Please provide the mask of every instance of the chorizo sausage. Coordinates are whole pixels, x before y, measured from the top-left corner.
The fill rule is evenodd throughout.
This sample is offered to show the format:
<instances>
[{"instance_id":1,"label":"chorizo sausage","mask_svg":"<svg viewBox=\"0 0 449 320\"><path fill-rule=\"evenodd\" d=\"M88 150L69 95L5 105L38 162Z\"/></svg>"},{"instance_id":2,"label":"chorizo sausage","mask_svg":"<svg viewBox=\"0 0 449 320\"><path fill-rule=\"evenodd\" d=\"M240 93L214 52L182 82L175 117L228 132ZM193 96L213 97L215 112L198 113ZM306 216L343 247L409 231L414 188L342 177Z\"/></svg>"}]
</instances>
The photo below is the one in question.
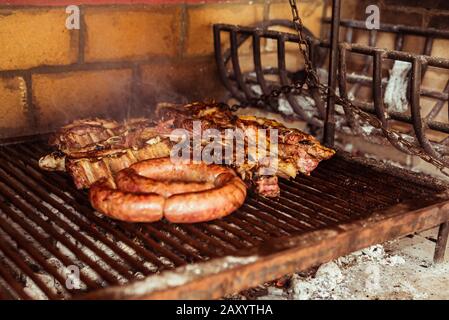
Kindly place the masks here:
<instances>
[{"instance_id":1,"label":"chorizo sausage","mask_svg":"<svg viewBox=\"0 0 449 320\"><path fill-rule=\"evenodd\" d=\"M118 173L115 178L115 186L110 182L102 180L94 184L90 191L90 199L94 208L115 219L137 222L150 222L160 220L163 216L169 221L175 223L191 223L207 221L224 217L239 208L244 202L246 195L246 185L235 173L232 169L216 165L208 165L204 163L189 163L173 162L169 157L142 161L134 164Z\"/></svg>"},{"instance_id":2,"label":"chorizo sausage","mask_svg":"<svg viewBox=\"0 0 449 320\"><path fill-rule=\"evenodd\" d=\"M156 193L166 198L170 197L171 195L189 192L196 192L214 188L214 184L207 182L203 183L199 182L165 181L154 180L140 175L134 170L130 168L128 168L119 172L116 177L117 188L123 191L135 193Z\"/></svg>"},{"instance_id":3,"label":"chorizo sausage","mask_svg":"<svg viewBox=\"0 0 449 320\"><path fill-rule=\"evenodd\" d=\"M164 207L164 217L169 221L175 223L189 223L213 220L224 217L239 208L243 203L246 196L246 187L241 179L234 175L223 173L224 176L214 189L205 191L174 195L166 199Z\"/></svg>"},{"instance_id":4,"label":"chorizo sausage","mask_svg":"<svg viewBox=\"0 0 449 320\"><path fill-rule=\"evenodd\" d=\"M101 212L110 217L115 219L132 222L153 222L162 219L163 215L163 207L165 202L165 198L157 194L153 193L144 194L124 192L118 189L112 187L110 182L103 178L92 185L89 191L89 198L92 205L97 211Z\"/></svg>"}]
</instances>

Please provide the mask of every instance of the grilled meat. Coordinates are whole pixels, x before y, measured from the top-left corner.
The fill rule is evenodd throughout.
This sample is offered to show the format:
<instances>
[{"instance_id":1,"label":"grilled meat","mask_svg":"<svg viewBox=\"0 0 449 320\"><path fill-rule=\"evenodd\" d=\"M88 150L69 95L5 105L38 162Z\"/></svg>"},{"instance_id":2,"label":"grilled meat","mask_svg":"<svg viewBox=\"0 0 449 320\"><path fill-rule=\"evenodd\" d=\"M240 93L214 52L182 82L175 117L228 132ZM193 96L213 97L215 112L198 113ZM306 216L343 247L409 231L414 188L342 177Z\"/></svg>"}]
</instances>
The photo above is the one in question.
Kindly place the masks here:
<instances>
[{"instance_id":1,"label":"grilled meat","mask_svg":"<svg viewBox=\"0 0 449 320\"><path fill-rule=\"evenodd\" d=\"M226 105L216 104L194 103L187 105L159 104L156 111L157 123L143 118L129 120L121 124L117 122L97 119L91 120L79 120L59 130L49 142L60 151L44 157L40 161L41 167L48 170L65 169L73 178L77 188L86 188L96 181L102 178L112 181L114 174L138 161L169 156L172 144L169 139L173 130L180 128L192 133L194 121L199 121L202 130L216 129L223 133L225 129L240 129L244 132L260 129L277 129L278 137L277 154L266 158L258 157L257 150L248 147L250 140L257 138L245 135L244 149L246 162L242 163L236 161L235 148L231 164L244 181L255 186L260 194L273 197L280 195L276 177L294 178L298 172L308 175L323 160L330 158L336 152L323 146L312 136L298 130L289 128L276 121L252 116L235 116ZM277 161L276 166L269 162L274 157ZM210 141L201 141L203 147ZM268 151L270 139L266 139Z\"/></svg>"},{"instance_id":2,"label":"grilled meat","mask_svg":"<svg viewBox=\"0 0 449 320\"><path fill-rule=\"evenodd\" d=\"M192 132L194 121L201 121L201 130L210 129L217 129L221 131L230 128L237 128L245 132L252 130L256 133L258 129L277 129L278 137L278 155L272 155L277 157L276 168L266 161L271 158L259 159L256 150L246 148L251 136L245 136L245 156L249 159L258 159L255 161L248 161L244 163L234 163L235 169L246 182L254 183L258 192L263 195L273 197L279 195L279 188L277 184L277 176L288 178L294 178L298 172L308 175L316 168L320 161L328 159L334 155L335 151L320 144L318 140L312 136L296 129L288 128L274 120L252 116L235 116L227 106L219 104L194 103L186 106L169 105L165 104L157 107L157 114L166 128L182 128ZM270 139L266 139L267 151Z\"/></svg>"},{"instance_id":3,"label":"grilled meat","mask_svg":"<svg viewBox=\"0 0 449 320\"><path fill-rule=\"evenodd\" d=\"M44 169L50 171L65 171L65 154L59 151L55 151L48 155L44 156L39 159L39 166Z\"/></svg>"},{"instance_id":4,"label":"grilled meat","mask_svg":"<svg viewBox=\"0 0 449 320\"><path fill-rule=\"evenodd\" d=\"M160 137L161 129L147 119L137 118L128 121L122 124L112 121L96 119L92 120L78 120L62 128L50 138L50 144L59 149L59 150L41 158L39 164L42 169L67 171L73 179L77 188L88 188L93 183L101 178L111 180L114 174L138 161L166 156L170 155L170 139Z\"/></svg>"},{"instance_id":5,"label":"grilled meat","mask_svg":"<svg viewBox=\"0 0 449 320\"><path fill-rule=\"evenodd\" d=\"M170 147L168 141L161 141L138 148L130 148L119 150L112 154L98 158L66 158L65 170L71 175L77 188L81 189L91 187L89 186L101 178L105 178L108 180L112 180L113 176L122 169L126 168L135 163L144 160L170 156Z\"/></svg>"},{"instance_id":6,"label":"grilled meat","mask_svg":"<svg viewBox=\"0 0 449 320\"><path fill-rule=\"evenodd\" d=\"M256 192L267 197L278 197L280 194L280 188L278 184L278 180L277 176L263 176L257 180L256 183Z\"/></svg>"}]
</instances>

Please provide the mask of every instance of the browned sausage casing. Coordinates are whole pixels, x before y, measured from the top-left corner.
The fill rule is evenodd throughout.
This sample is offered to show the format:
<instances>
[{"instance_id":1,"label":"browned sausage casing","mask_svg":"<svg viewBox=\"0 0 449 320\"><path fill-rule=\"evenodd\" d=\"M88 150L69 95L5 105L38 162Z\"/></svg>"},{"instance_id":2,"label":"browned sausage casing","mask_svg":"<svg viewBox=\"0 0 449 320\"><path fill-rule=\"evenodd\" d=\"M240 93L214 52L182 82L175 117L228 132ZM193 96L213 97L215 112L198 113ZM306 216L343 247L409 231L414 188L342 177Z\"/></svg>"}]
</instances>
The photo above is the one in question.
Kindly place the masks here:
<instances>
[{"instance_id":1,"label":"browned sausage casing","mask_svg":"<svg viewBox=\"0 0 449 320\"><path fill-rule=\"evenodd\" d=\"M173 195L166 200L164 207L164 215L167 220L176 223L185 223L207 221L224 217L237 209L243 204L246 196L246 187L240 178L231 174L223 173L221 182L217 182L216 188L210 190L185 194Z\"/></svg>"},{"instance_id":2,"label":"browned sausage casing","mask_svg":"<svg viewBox=\"0 0 449 320\"><path fill-rule=\"evenodd\" d=\"M117 188L123 191L135 193L156 193L166 198L167 198L175 194L180 194L190 192L196 192L214 188L214 184L208 182L200 183L202 182L162 181L147 178L140 175L134 170L130 168L128 168L119 172L116 178Z\"/></svg>"},{"instance_id":3,"label":"browned sausage casing","mask_svg":"<svg viewBox=\"0 0 449 320\"><path fill-rule=\"evenodd\" d=\"M89 191L89 196L92 206L97 210L112 218L132 222L153 222L162 219L163 215L163 209L165 201L165 198L155 193L143 194L124 192L114 188L111 185L105 178L93 184Z\"/></svg>"},{"instance_id":4,"label":"browned sausage casing","mask_svg":"<svg viewBox=\"0 0 449 320\"><path fill-rule=\"evenodd\" d=\"M212 220L226 216L241 206L246 198L246 184L236 175L232 169L216 165L207 165L203 163L175 163L169 158L161 158L142 161L134 164L127 169L120 171L115 178L116 188L112 187L110 182L102 181L94 184L90 191L90 198L93 206L99 211L115 219L137 222L151 222L159 220L164 216L168 220L175 223L192 223Z\"/></svg>"}]
</instances>

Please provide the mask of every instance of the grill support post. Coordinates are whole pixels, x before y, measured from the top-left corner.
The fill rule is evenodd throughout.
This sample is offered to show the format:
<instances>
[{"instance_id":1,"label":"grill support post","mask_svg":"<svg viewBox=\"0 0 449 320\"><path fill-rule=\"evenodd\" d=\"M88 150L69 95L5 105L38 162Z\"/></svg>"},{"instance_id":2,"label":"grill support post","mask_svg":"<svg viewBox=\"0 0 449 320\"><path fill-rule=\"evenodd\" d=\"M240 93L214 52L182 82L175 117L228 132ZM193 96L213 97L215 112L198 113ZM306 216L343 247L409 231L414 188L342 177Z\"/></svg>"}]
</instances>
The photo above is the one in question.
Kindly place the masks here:
<instances>
[{"instance_id":1,"label":"grill support post","mask_svg":"<svg viewBox=\"0 0 449 320\"><path fill-rule=\"evenodd\" d=\"M330 48L329 65L328 84L332 92L328 92L327 99L327 106L325 119L323 140L324 144L330 147L334 146L335 132L335 98L334 94L336 89L337 81L338 54L339 33L341 0L332 0L332 13L331 36L331 44Z\"/></svg>"},{"instance_id":2,"label":"grill support post","mask_svg":"<svg viewBox=\"0 0 449 320\"><path fill-rule=\"evenodd\" d=\"M442 263L444 260L446 249L447 244L449 236L449 221L440 225L435 249L434 258L434 263Z\"/></svg>"}]
</instances>

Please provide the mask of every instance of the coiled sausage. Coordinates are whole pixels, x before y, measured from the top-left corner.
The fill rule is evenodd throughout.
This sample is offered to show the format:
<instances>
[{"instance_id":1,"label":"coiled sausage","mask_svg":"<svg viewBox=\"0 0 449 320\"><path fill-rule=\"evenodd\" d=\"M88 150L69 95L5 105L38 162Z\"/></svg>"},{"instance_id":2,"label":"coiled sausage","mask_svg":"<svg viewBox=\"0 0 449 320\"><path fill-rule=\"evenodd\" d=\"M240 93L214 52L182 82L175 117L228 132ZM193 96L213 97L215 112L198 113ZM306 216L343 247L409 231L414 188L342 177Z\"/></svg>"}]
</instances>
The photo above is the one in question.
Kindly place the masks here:
<instances>
[{"instance_id":1,"label":"coiled sausage","mask_svg":"<svg viewBox=\"0 0 449 320\"><path fill-rule=\"evenodd\" d=\"M102 180L92 186L89 193L91 202L95 209L115 219L136 222L153 222L165 217L168 221L176 223L192 223L212 220L226 216L241 206L246 198L246 185L235 173L232 169L216 165L208 165L204 163L188 163L174 162L169 157L142 161L134 164L128 168L121 171L116 175L114 183Z\"/></svg>"}]
</instances>

